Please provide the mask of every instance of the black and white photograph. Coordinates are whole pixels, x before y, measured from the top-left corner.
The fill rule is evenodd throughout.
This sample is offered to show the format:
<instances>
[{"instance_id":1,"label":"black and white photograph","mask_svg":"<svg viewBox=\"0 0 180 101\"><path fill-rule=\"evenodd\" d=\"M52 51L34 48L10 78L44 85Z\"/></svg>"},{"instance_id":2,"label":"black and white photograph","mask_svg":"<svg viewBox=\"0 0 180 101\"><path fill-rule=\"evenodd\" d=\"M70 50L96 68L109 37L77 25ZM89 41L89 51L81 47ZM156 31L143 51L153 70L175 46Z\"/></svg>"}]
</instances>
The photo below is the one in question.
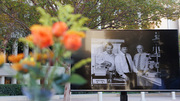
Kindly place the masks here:
<instances>
[{"instance_id":1,"label":"black and white photograph","mask_svg":"<svg viewBox=\"0 0 180 101\"><path fill-rule=\"evenodd\" d=\"M86 37L87 37L84 41L84 45L79 52L80 53L82 58L91 57L91 63L80 69L79 73L89 81L85 86L80 86L76 89L89 90L106 90L110 91L117 90L157 90L180 89L180 73L179 64L178 35L177 30L106 30L104 31L95 30L86 32ZM78 51L74 56L78 55ZM77 88L72 86L72 88Z\"/></svg>"},{"instance_id":2,"label":"black and white photograph","mask_svg":"<svg viewBox=\"0 0 180 101\"><path fill-rule=\"evenodd\" d=\"M160 36L156 32L153 39L149 41L153 41L154 45L152 48L152 52L151 53L147 53L143 51L144 49L143 45L139 44L137 45L135 51L136 49L137 53L133 56L130 56L132 55L128 53L128 50L133 50L135 49L128 49L128 44L126 44L124 39L91 39L91 60L92 58L91 66L92 86L96 85L97 84L107 84L111 86L124 86L128 87L132 86L150 86L153 84L158 86L162 86L159 69L160 48L159 41L160 43Z\"/></svg>"}]
</instances>

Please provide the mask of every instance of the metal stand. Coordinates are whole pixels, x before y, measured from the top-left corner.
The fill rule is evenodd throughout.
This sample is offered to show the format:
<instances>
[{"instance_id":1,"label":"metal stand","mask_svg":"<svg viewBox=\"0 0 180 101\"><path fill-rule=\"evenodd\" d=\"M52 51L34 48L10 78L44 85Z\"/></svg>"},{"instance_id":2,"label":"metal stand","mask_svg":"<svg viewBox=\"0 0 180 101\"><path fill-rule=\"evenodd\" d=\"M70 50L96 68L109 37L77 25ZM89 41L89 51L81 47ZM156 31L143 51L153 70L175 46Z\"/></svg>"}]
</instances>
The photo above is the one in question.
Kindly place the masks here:
<instances>
[{"instance_id":1,"label":"metal stand","mask_svg":"<svg viewBox=\"0 0 180 101\"><path fill-rule=\"evenodd\" d=\"M176 95L174 91L170 92L172 93L172 100L175 100L176 99Z\"/></svg>"},{"instance_id":2,"label":"metal stand","mask_svg":"<svg viewBox=\"0 0 180 101\"><path fill-rule=\"evenodd\" d=\"M145 96L145 92L141 92L141 100L139 101L146 101Z\"/></svg>"},{"instance_id":3,"label":"metal stand","mask_svg":"<svg viewBox=\"0 0 180 101\"><path fill-rule=\"evenodd\" d=\"M120 101L128 101L128 96L126 91L122 91L124 92L121 92L120 99Z\"/></svg>"},{"instance_id":4,"label":"metal stand","mask_svg":"<svg viewBox=\"0 0 180 101\"><path fill-rule=\"evenodd\" d=\"M98 101L102 101L102 92L98 92Z\"/></svg>"}]
</instances>

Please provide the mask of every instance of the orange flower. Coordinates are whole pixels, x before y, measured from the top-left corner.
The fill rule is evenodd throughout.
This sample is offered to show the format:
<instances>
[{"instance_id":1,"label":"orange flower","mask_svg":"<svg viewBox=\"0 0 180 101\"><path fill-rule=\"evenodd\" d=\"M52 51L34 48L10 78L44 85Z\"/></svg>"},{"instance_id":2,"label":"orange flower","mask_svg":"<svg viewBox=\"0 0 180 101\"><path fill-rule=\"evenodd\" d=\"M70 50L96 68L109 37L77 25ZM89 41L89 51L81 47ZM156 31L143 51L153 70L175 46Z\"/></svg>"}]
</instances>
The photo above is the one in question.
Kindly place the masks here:
<instances>
[{"instance_id":1,"label":"orange flower","mask_svg":"<svg viewBox=\"0 0 180 101\"><path fill-rule=\"evenodd\" d=\"M68 34L76 34L81 37L84 38L85 36L84 32L76 31L71 30L66 33Z\"/></svg>"},{"instance_id":2,"label":"orange flower","mask_svg":"<svg viewBox=\"0 0 180 101\"><path fill-rule=\"evenodd\" d=\"M36 64L36 62L32 59L27 58L25 59L24 59L20 62L22 63L13 63L11 67L15 70L18 71L27 73L25 72L28 72L28 69L23 67L25 66L25 65L34 67Z\"/></svg>"},{"instance_id":3,"label":"orange flower","mask_svg":"<svg viewBox=\"0 0 180 101\"><path fill-rule=\"evenodd\" d=\"M13 63L11 67L15 70L18 71L22 70L23 67L22 64L18 63L14 63L14 65Z\"/></svg>"},{"instance_id":4,"label":"orange flower","mask_svg":"<svg viewBox=\"0 0 180 101\"><path fill-rule=\"evenodd\" d=\"M8 57L8 60L13 63L16 63L20 61L24 56L24 55L25 54L21 53L19 54L16 56L17 55L12 55Z\"/></svg>"},{"instance_id":5,"label":"orange flower","mask_svg":"<svg viewBox=\"0 0 180 101\"><path fill-rule=\"evenodd\" d=\"M24 66L25 65L26 65L34 67L36 64L36 62L34 61L27 60L23 60L21 64Z\"/></svg>"},{"instance_id":6,"label":"orange flower","mask_svg":"<svg viewBox=\"0 0 180 101\"><path fill-rule=\"evenodd\" d=\"M67 23L61 22L57 22L53 24L52 31L54 36L58 37L64 35L65 32L68 28L66 24Z\"/></svg>"},{"instance_id":7,"label":"orange flower","mask_svg":"<svg viewBox=\"0 0 180 101\"><path fill-rule=\"evenodd\" d=\"M22 72L21 71L26 73L27 71L28 73L28 70L23 68L23 65L19 63L14 63L14 65L13 63L11 67L15 70L18 71Z\"/></svg>"},{"instance_id":8,"label":"orange flower","mask_svg":"<svg viewBox=\"0 0 180 101\"><path fill-rule=\"evenodd\" d=\"M42 59L42 58L41 54L35 53L37 54L30 53L30 56L33 58L38 61Z\"/></svg>"},{"instance_id":9,"label":"orange flower","mask_svg":"<svg viewBox=\"0 0 180 101\"><path fill-rule=\"evenodd\" d=\"M30 56L34 58L35 60L39 61L43 60L52 59L54 56L53 52L49 52L49 54L45 54L44 52L44 54L36 53L37 54L30 53Z\"/></svg>"},{"instance_id":10,"label":"orange flower","mask_svg":"<svg viewBox=\"0 0 180 101\"><path fill-rule=\"evenodd\" d=\"M0 68L5 62L5 55L2 53L0 53Z\"/></svg>"},{"instance_id":11,"label":"orange flower","mask_svg":"<svg viewBox=\"0 0 180 101\"><path fill-rule=\"evenodd\" d=\"M30 28L33 38L33 40L34 44L41 48L44 48L52 45L53 43L53 41L52 28L48 26L34 25Z\"/></svg>"},{"instance_id":12,"label":"orange flower","mask_svg":"<svg viewBox=\"0 0 180 101\"><path fill-rule=\"evenodd\" d=\"M74 31L68 31L65 35L63 39L63 43L66 49L70 50L74 50L74 51L78 50L81 46L82 45L81 41L82 39L78 32Z\"/></svg>"}]
</instances>

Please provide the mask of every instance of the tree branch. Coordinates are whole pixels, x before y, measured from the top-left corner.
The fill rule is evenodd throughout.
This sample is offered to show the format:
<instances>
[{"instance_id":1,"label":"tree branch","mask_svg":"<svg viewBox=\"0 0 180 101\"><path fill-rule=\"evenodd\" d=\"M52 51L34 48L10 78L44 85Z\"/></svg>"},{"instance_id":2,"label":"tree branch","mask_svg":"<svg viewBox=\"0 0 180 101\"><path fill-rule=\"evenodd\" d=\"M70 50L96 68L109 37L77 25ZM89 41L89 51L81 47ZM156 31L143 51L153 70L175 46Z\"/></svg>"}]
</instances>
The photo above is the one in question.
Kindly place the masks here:
<instances>
[{"instance_id":1,"label":"tree branch","mask_svg":"<svg viewBox=\"0 0 180 101\"><path fill-rule=\"evenodd\" d=\"M34 5L36 6L37 5L35 1L33 0L31 0Z\"/></svg>"},{"instance_id":2,"label":"tree branch","mask_svg":"<svg viewBox=\"0 0 180 101\"><path fill-rule=\"evenodd\" d=\"M93 6L90 6L92 7L87 10L90 11L98 5L96 4L100 1L98 0L97 1ZM84 14L82 11L81 15L82 14L86 16L88 16L86 15L90 12L85 12ZM81 10L84 11L84 9Z\"/></svg>"},{"instance_id":3,"label":"tree branch","mask_svg":"<svg viewBox=\"0 0 180 101\"><path fill-rule=\"evenodd\" d=\"M14 19L14 21L16 21L18 23L24 28L29 31L30 31L29 27L24 23L20 21L7 12L5 11L0 7L0 9L3 13L7 14L10 18Z\"/></svg>"},{"instance_id":4,"label":"tree branch","mask_svg":"<svg viewBox=\"0 0 180 101\"><path fill-rule=\"evenodd\" d=\"M53 11L56 12L57 10L53 7L52 3L53 5L52 0L51 1L51 2L48 0L48 2Z\"/></svg>"}]
</instances>

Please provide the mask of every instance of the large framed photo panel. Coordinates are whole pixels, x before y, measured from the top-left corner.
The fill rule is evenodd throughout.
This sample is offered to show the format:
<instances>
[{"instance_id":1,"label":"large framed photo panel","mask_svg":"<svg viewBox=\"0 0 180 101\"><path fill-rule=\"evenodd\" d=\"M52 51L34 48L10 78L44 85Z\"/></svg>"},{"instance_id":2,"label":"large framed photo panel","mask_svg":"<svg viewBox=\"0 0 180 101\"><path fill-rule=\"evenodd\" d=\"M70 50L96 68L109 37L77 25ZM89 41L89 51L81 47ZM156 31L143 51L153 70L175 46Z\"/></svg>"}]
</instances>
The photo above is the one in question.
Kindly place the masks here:
<instances>
[{"instance_id":1,"label":"large framed photo panel","mask_svg":"<svg viewBox=\"0 0 180 101\"><path fill-rule=\"evenodd\" d=\"M157 91L155 90L161 91L180 90L180 73L179 62L178 39L178 30L90 30L86 32L86 38L82 40L82 47L76 52L72 55L72 59L76 62L82 59L91 58L91 63L89 63L75 71L82 76L87 80L87 83L83 85L71 85L72 91Z\"/></svg>"}]
</instances>

